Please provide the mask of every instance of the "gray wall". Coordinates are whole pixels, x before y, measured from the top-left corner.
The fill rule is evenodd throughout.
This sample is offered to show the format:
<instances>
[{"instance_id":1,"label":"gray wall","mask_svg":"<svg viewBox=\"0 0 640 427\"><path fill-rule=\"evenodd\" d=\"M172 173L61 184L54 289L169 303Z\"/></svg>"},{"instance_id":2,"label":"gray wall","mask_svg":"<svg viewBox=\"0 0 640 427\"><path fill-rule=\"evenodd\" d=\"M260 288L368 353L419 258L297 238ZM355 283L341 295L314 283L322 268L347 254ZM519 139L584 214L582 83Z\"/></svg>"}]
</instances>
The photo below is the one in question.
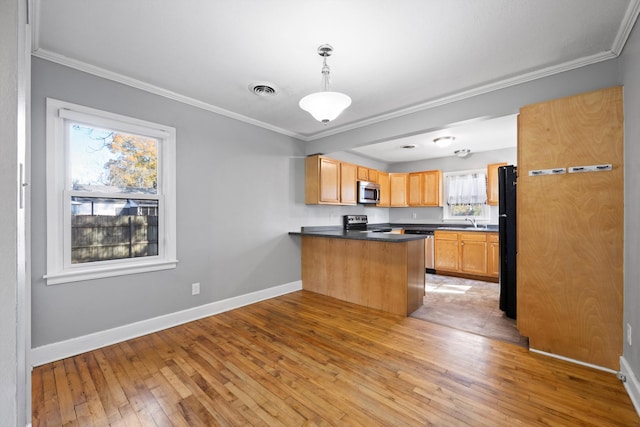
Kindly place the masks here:
<instances>
[{"instance_id":1,"label":"gray wall","mask_svg":"<svg viewBox=\"0 0 640 427\"><path fill-rule=\"evenodd\" d=\"M363 207L304 206L304 144L298 140L40 59L33 59L32 98L32 200L32 331L33 347L40 346L116 327L267 288L300 280L300 259L299 240L286 234L306 225L340 224L342 213L363 213ZM178 267L173 270L48 286L42 278L46 269L45 140L45 97L49 97L177 127L177 247ZM192 296L190 285L195 282L201 282L201 295ZM378 209L382 216L386 221L386 210Z\"/></svg>"},{"instance_id":2,"label":"gray wall","mask_svg":"<svg viewBox=\"0 0 640 427\"><path fill-rule=\"evenodd\" d=\"M640 312L639 308L640 294L640 266L638 262L638 254L640 254L640 113L640 29L637 23L626 45L621 58L623 81L624 85L625 125L625 224L624 301L624 315L625 335L623 355L636 375L640 374ZM632 347L626 342L626 324L632 325Z\"/></svg>"}]
</instances>

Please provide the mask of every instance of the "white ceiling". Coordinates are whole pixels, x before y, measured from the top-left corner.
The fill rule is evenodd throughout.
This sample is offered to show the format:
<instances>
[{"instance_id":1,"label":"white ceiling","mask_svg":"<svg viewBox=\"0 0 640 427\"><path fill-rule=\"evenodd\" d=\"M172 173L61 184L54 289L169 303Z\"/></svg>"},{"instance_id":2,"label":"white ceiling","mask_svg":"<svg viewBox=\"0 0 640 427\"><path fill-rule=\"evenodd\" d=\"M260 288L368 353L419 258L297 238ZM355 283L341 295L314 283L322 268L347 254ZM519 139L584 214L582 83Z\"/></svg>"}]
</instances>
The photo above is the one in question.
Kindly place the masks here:
<instances>
[{"instance_id":1,"label":"white ceiling","mask_svg":"<svg viewBox=\"0 0 640 427\"><path fill-rule=\"evenodd\" d=\"M451 126L441 130L419 134L351 149L350 151L378 160L389 163L414 161L423 159L447 157L453 156L456 150L466 149L470 150L470 155L479 152L515 147L517 143L517 114L488 120L483 118ZM454 138L453 142L447 147L439 147L433 142L437 137L450 136ZM415 148L403 148L407 146L415 146Z\"/></svg>"},{"instance_id":2,"label":"white ceiling","mask_svg":"<svg viewBox=\"0 0 640 427\"><path fill-rule=\"evenodd\" d=\"M322 0L155 0L34 0L34 55L99 75L308 141L394 117L618 56L640 11L640 0ZM303 96L319 90L322 60L316 51L319 45L329 43L336 51L327 61L331 69L331 89L349 94L354 103L337 119L325 127L297 106ZM276 96L258 97L247 88L254 82L265 82L277 88ZM476 134L468 140L492 141ZM457 143L467 141L461 132Z\"/></svg>"}]
</instances>

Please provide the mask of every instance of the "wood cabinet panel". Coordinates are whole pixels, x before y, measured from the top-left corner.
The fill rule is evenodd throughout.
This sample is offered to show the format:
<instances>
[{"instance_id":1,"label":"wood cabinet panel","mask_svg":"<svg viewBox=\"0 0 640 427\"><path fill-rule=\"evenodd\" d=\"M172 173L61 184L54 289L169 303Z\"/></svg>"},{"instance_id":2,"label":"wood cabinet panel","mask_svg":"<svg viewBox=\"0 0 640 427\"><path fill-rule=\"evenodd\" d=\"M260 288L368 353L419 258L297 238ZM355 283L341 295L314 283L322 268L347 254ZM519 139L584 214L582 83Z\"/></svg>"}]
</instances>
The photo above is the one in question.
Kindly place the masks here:
<instances>
[{"instance_id":1,"label":"wood cabinet panel","mask_svg":"<svg viewBox=\"0 0 640 427\"><path fill-rule=\"evenodd\" d=\"M408 176L408 206L423 206L423 173L409 173Z\"/></svg>"},{"instance_id":2,"label":"wood cabinet panel","mask_svg":"<svg viewBox=\"0 0 640 427\"><path fill-rule=\"evenodd\" d=\"M517 271L518 289L518 328L522 334L529 337L532 348L618 371L623 339L623 208L624 204L623 119L622 88L617 87L523 107L519 116L517 207L518 245ZM530 170L611 163L612 171L541 176L528 176Z\"/></svg>"},{"instance_id":3,"label":"wood cabinet panel","mask_svg":"<svg viewBox=\"0 0 640 427\"><path fill-rule=\"evenodd\" d=\"M341 167L340 178L340 195L341 193L340 202L344 205L357 205L357 192L356 165L342 162L340 166Z\"/></svg>"},{"instance_id":4,"label":"wood cabinet panel","mask_svg":"<svg viewBox=\"0 0 640 427\"><path fill-rule=\"evenodd\" d=\"M420 240L404 242L382 242L302 236L302 277L303 289L319 293L346 301L378 309L395 314L406 316L421 306L424 293L425 279L424 268L424 242Z\"/></svg>"},{"instance_id":5,"label":"wood cabinet panel","mask_svg":"<svg viewBox=\"0 0 640 427\"><path fill-rule=\"evenodd\" d=\"M305 163L305 203L310 204L340 204L340 162L336 160L319 156L311 156L306 158Z\"/></svg>"},{"instance_id":6,"label":"wood cabinet panel","mask_svg":"<svg viewBox=\"0 0 640 427\"><path fill-rule=\"evenodd\" d=\"M404 173L389 173L390 185L390 207L404 207L408 206L407 196L408 186L408 174Z\"/></svg>"},{"instance_id":7,"label":"wood cabinet panel","mask_svg":"<svg viewBox=\"0 0 640 427\"><path fill-rule=\"evenodd\" d=\"M432 171L427 171L422 173L423 179L423 192L422 201L424 205L433 207L442 206L443 197L442 196L443 191L442 188L442 172L438 170L434 170Z\"/></svg>"},{"instance_id":8,"label":"wood cabinet panel","mask_svg":"<svg viewBox=\"0 0 640 427\"><path fill-rule=\"evenodd\" d=\"M378 171L373 169L369 169L368 172L368 179L371 183L372 182L378 183Z\"/></svg>"},{"instance_id":9,"label":"wood cabinet panel","mask_svg":"<svg viewBox=\"0 0 640 427\"><path fill-rule=\"evenodd\" d=\"M497 206L499 203L499 191L498 172L498 168L502 166L506 166L508 164L505 162L501 163L496 163L487 165L487 204L490 205Z\"/></svg>"},{"instance_id":10,"label":"wood cabinet panel","mask_svg":"<svg viewBox=\"0 0 640 427\"><path fill-rule=\"evenodd\" d=\"M365 167L359 166L357 166L357 180L362 181L369 181L369 169Z\"/></svg>"},{"instance_id":11,"label":"wood cabinet panel","mask_svg":"<svg viewBox=\"0 0 640 427\"><path fill-rule=\"evenodd\" d=\"M454 232L435 231L434 235L435 265L436 271L440 270L445 271L457 272L459 269L459 254L458 233Z\"/></svg>"},{"instance_id":12,"label":"wood cabinet panel","mask_svg":"<svg viewBox=\"0 0 640 427\"><path fill-rule=\"evenodd\" d=\"M487 275L498 278L500 271L500 258L499 241L499 237L498 233L491 233L487 234L488 256Z\"/></svg>"},{"instance_id":13,"label":"wood cabinet panel","mask_svg":"<svg viewBox=\"0 0 640 427\"><path fill-rule=\"evenodd\" d=\"M386 172L378 171L377 175L377 181L380 186L380 201L376 206L385 207L390 207L390 183L389 174Z\"/></svg>"},{"instance_id":14,"label":"wood cabinet panel","mask_svg":"<svg viewBox=\"0 0 640 427\"><path fill-rule=\"evenodd\" d=\"M487 245L486 236L484 233L475 232L471 233L459 233L460 253L460 271L464 273L482 275L487 275Z\"/></svg>"}]
</instances>

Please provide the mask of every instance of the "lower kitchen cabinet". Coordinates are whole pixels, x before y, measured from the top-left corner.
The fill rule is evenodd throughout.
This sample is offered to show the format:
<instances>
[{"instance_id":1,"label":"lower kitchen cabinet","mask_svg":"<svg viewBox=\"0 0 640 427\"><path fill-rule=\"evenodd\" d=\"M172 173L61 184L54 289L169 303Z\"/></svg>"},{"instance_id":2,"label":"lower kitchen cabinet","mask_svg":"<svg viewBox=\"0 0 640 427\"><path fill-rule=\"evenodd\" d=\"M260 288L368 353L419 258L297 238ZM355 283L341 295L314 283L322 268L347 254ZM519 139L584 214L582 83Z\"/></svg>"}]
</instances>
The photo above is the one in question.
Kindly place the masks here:
<instances>
[{"instance_id":1,"label":"lower kitchen cabinet","mask_svg":"<svg viewBox=\"0 0 640 427\"><path fill-rule=\"evenodd\" d=\"M458 233L454 232L440 232L436 231L434 235L435 267L436 271L444 271L455 272L459 271L459 254Z\"/></svg>"},{"instance_id":2,"label":"lower kitchen cabinet","mask_svg":"<svg viewBox=\"0 0 640 427\"><path fill-rule=\"evenodd\" d=\"M494 281L498 278L499 264L498 233L477 231L471 232L441 231L435 231L435 268L437 273L484 278Z\"/></svg>"},{"instance_id":3,"label":"lower kitchen cabinet","mask_svg":"<svg viewBox=\"0 0 640 427\"><path fill-rule=\"evenodd\" d=\"M499 277L500 269L500 255L499 240L498 233L489 233L487 235L488 265L487 272L489 276L495 277Z\"/></svg>"},{"instance_id":4,"label":"lower kitchen cabinet","mask_svg":"<svg viewBox=\"0 0 640 427\"><path fill-rule=\"evenodd\" d=\"M479 275L487 275L487 236L481 232L472 232L468 233L459 233L460 272L465 273Z\"/></svg>"}]
</instances>

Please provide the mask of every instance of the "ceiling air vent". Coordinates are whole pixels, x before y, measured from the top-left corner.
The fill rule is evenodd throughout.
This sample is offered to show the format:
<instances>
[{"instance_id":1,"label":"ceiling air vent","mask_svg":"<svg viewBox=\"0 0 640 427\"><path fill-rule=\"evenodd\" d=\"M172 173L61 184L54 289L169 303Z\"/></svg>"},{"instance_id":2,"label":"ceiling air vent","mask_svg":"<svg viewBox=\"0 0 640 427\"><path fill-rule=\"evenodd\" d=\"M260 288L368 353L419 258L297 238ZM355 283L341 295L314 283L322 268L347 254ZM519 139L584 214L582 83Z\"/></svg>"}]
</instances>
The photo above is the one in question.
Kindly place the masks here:
<instances>
[{"instance_id":1,"label":"ceiling air vent","mask_svg":"<svg viewBox=\"0 0 640 427\"><path fill-rule=\"evenodd\" d=\"M258 96L264 97L269 96L275 96L277 93L276 89L271 85L267 83L261 82L253 83L249 86L249 90L253 93Z\"/></svg>"}]
</instances>

